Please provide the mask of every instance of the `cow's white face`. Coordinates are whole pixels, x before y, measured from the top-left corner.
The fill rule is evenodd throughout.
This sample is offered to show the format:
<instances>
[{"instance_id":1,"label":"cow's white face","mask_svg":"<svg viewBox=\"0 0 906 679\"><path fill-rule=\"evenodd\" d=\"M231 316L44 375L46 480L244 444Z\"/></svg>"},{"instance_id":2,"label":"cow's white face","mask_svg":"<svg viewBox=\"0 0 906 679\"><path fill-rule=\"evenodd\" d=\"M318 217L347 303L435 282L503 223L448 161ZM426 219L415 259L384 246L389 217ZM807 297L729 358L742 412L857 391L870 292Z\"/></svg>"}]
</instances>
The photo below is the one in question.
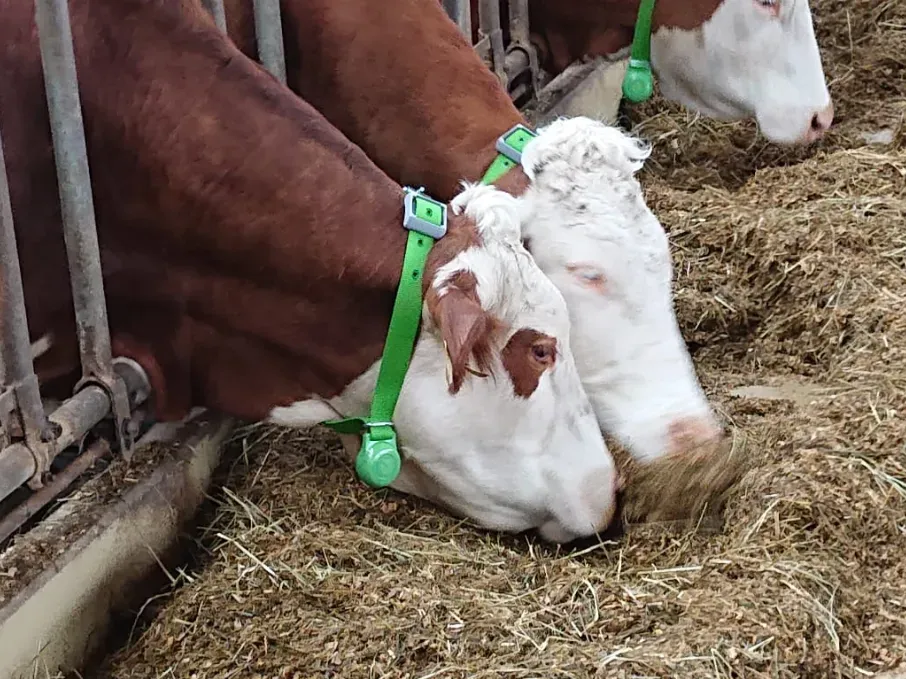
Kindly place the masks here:
<instances>
[{"instance_id":1,"label":"cow's white face","mask_svg":"<svg viewBox=\"0 0 906 679\"><path fill-rule=\"evenodd\" d=\"M833 106L826 84L808 0L724 0L712 16L699 28L690 31L664 27L652 35L652 63L663 96L708 116L728 120L755 117L764 136L778 144L808 143L818 138L830 127L833 117Z\"/></svg>"},{"instance_id":2,"label":"cow's white face","mask_svg":"<svg viewBox=\"0 0 906 679\"><path fill-rule=\"evenodd\" d=\"M394 417L405 464L393 488L427 499L493 530L517 531L538 528L544 538L562 543L607 528L615 512L616 468L603 439L591 405L581 385L571 349L569 315L562 296L520 243L520 202L493 187L467 186L451 205L478 224L478 240L434 272L426 299L422 329ZM377 364L329 404L339 414L367 413L377 374ZM273 411L273 421L296 426L310 424L311 411L299 404ZM349 452L357 452L358 441L349 441Z\"/></svg>"},{"instance_id":3,"label":"cow's white face","mask_svg":"<svg viewBox=\"0 0 906 679\"><path fill-rule=\"evenodd\" d=\"M645 461L673 452L682 452L719 435L719 428L697 380L694 369L676 321L671 292L672 268L667 237L660 223L647 206L634 173L641 167L650 150L618 129L584 117L559 120L539 130L539 136L526 147L521 162L532 183L524 198L523 234L538 264L564 295L570 314L572 346L582 380L602 427L629 448L634 457Z\"/></svg>"}]
</instances>

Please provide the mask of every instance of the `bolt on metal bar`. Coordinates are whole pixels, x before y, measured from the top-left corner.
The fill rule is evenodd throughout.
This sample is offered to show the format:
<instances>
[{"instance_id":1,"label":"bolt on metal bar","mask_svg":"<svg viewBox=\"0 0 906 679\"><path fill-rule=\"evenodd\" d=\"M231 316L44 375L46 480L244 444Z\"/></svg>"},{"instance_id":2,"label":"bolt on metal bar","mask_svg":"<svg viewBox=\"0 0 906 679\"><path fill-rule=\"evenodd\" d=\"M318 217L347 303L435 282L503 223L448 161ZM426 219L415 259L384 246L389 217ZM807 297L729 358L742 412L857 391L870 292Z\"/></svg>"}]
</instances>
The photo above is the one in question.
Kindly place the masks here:
<instances>
[{"instance_id":1,"label":"bolt on metal bar","mask_svg":"<svg viewBox=\"0 0 906 679\"><path fill-rule=\"evenodd\" d=\"M282 83L286 85L286 70L280 6L280 0L254 0L254 16L259 58L263 66Z\"/></svg>"},{"instance_id":2,"label":"bolt on metal bar","mask_svg":"<svg viewBox=\"0 0 906 679\"><path fill-rule=\"evenodd\" d=\"M471 0L443 0L443 5L445 10L452 20L457 24L462 32L471 45L472 39L471 10Z\"/></svg>"},{"instance_id":3,"label":"bolt on metal bar","mask_svg":"<svg viewBox=\"0 0 906 679\"><path fill-rule=\"evenodd\" d=\"M49 417L49 422L58 430L58 435L49 445L47 468L58 454L79 440L110 413L111 405L106 389L91 383L59 406ZM16 443L0 451L0 502L42 470L38 466L38 462L29 447L21 443ZM134 406L141 405L150 395L146 374L130 360L116 362L115 369L124 382L130 404Z\"/></svg>"},{"instance_id":4,"label":"bolt on metal bar","mask_svg":"<svg viewBox=\"0 0 906 679\"><path fill-rule=\"evenodd\" d=\"M68 256L83 375L110 375L112 357L93 201L67 0L36 0L36 15L57 171L65 240Z\"/></svg>"},{"instance_id":5,"label":"bolt on metal bar","mask_svg":"<svg viewBox=\"0 0 906 679\"><path fill-rule=\"evenodd\" d=\"M10 404L18 413L22 430L29 445L40 445L49 429L32 360L23 287L10 199L9 187L2 142L0 137L0 290L3 296L3 302L0 306L0 331L2 335L2 347L0 351L0 373L2 377L3 391L11 391L14 397ZM2 413L2 419L8 437L11 422L10 413Z\"/></svg>"},{"instance_id":6,"label":"bolt on metal bar","mask_svg":"<svg viewBox=\"0 0 906 679\"><path fill-rule=\"evenodd\" d=\"M479 24L480 32L489 38L491 69L505 87L507 82L504 66L505 59L504 55L503 36L499 11L499 0L479 0Z\"/></svg>"},{"instance_id":7,"label":"bolt on metal bar","mask_svg":"<svg viewBox=\"0 0 906 679\"><path fill-rule=\"evenodd\" d=\"M219 30L224 33L227 33L227 28L224 4L223 0L201 0L204 7L212 16Z\"/></svg>"}]
</instances>

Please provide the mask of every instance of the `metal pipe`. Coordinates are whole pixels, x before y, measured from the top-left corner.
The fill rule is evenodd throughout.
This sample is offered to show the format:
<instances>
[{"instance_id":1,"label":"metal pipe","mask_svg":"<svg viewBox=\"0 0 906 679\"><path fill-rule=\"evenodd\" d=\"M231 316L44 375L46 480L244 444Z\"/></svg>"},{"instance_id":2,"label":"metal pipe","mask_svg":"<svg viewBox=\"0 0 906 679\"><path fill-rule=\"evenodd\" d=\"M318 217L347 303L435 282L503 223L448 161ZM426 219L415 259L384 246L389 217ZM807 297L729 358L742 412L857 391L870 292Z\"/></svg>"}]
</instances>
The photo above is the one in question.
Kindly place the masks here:
<instances>
[{"instance_id":1,"label":"metal pipe","mask_svg":"<svg viewBox=\"0 0 906 679\"><path fill-rule=\"evenodd\" d=\"M509 82L525 71L530 68L530 60L528 54L522 49L517 48L509 52L505 58L505 72Z\"/></svg>"},{"instance_id":2,"label":"metal pipe","mask_svg":"<svg viewBox=\"0 0 906 679\"><path fill-rule=\"evenodd\" d=\"M471 45L472 39L471 12L471 0L443 0L443 5L445 10L452 20L457 23L462 33Z\"/></svg>"},{"instance_id":3,"label":"metal pipe","mask_svg":"<svg viewBox=\"0 0 906 679\"><path fill-rule=\"evenodd\" d=\"M36 16L57 170L65 240L68 257L83 375L110 376L112 357L93 201L67 0L36 0Z\"/></svg>"},{"instance_id":4,"label":"metal pipe","mask_svg":"<svg viewBox=\"0 0 906 679\"><path fill-rule=\"evenodd\" d=\"M106 440L100 439L92 444L65 468L54 476L53 480L30 496L27 500L15 508L0 521L0 545L5 540L67 488L80 476L110 452L110 445Z\"/></svg>"},{"instance_id":5,"label":"metal pipe","mask_svg":"<svg viewBox=\"0 0 906 679\"><path fill-rule=\"evenodd\" d=\"M223 0L201 0L204 7L212 16L216 25L220 31L226 34L227 30L226 18L224 4Z\"/></svg>"},{"instance_id":6,"label":"metal pipe","mask_svg":"<svg viewBox=\"0 0 906 679\"><path fill-rule=\"evenodd\" d=\"M490 42L491 64L492 70L505 87L507 83L504 68L504 54L503 37L499 12L499 0L479 0L479 24L480 32L487 36Z\"/></svg>"},{"instance_id":7,"label":"metal pipe","mask_svg":"<svg viewBox=\"0 0 906 679\"><path fill-rule=\"evenodd\" d=\"M510 33L510 42L524 46L528 46L530 43L528 0L508 0Z\"/></svg>"},{"instance_id":8,"label":"metal pipe","mask_svg":"<svg viewBox=\"0 0 906 679\"><path fill-rule=\"evenodd\" d=\"M48 426L32 361L23 285L12 213L9 187L2 142L0 137L0 290L4 300L0 307L0 332L2 336L0 347L0 375L4 391L12 390L15 395L14 405L18 407L23 433L30 444L38 445L46 434ZM4 424L9 425L8 413L3 413Z\"/></svg>"},{"instance_id":9,"label":"metal pipe","mask_svg":"<svg viewBox=\"0 0 906 679\"><path fill-rule=\"evenodd\" d=\"M51 443L48 464L61 452L78 441L91 429L111 412L111 403L104 388L94 385L88 385L56 409L47 420L59 431L57 437ZM28 446L22 443L16 443L4 449L0 455L0 502L32 477L37 471L35 458ZM125 383L131 407L139 406L148 396L146 376L127 363L117 363L116 370Z\"/></svg>"},{"instance_id":10,"label":"metal pipe","mask_svg":"<svg viewBox=\"0 0 906 679\"><path fill-rule=\"evenodd\" d=\"M259 58L262 65L282 83L286 85L286 71L280 5L280 0L253 0L256 34Z\"/></svg>"}]
</instances>

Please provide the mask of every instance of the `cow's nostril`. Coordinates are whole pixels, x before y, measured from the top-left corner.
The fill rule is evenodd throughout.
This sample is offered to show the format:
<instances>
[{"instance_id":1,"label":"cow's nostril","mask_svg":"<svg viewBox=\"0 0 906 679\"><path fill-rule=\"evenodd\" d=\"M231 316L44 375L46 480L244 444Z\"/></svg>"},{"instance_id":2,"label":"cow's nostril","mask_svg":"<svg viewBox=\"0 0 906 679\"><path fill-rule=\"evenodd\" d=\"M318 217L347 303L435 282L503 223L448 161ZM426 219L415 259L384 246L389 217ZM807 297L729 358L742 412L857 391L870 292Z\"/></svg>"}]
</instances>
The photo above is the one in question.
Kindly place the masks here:
<instances>
[{"instance_id":1,"label":"cow's nostril","mask_svg":"<svg viewBox=\"0 0 906 679\"><path fill-rule=\"evenodd\" d=\"M834 118L834 108L832 103L823 109L815 113L812 118L810 128L812 134L815 138L819 137L830 128Z\"/></svg>"}]
</instances>

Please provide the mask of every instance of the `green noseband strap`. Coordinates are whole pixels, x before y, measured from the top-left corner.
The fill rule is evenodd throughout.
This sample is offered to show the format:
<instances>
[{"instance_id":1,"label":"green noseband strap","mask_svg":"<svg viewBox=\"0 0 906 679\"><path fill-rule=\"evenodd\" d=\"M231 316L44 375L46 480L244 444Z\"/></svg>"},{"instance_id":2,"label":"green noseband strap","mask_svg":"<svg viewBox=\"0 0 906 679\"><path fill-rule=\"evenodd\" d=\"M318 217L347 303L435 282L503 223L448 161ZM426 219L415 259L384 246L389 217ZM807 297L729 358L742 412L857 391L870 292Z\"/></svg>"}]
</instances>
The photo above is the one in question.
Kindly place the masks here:
<instances>
[{"instance_id":1,"label":"green noseband strap","mask_svg":"<svg viewBox=\"0 0 906 679\"><path fill-rule=\"evenodd\" d=\"M641 0L635 26L629 62L622 86L623 97L634 103L640 103L650 98L653 92L653 77L650 60L650 47L652 23L655 0Z\"/></svg>"},{"instance_id":2,"label":"green noseband strap","mask_svg":"<svg viewBox=\"0 0 906 679\"><path fill-rule=\"evenodd\" d=\"M423 189L415 190L405 187L403 227L409 230L401 277L393 309L369 416L326 421L321 423L341 434L361 434L362 444L355 463L356 473L363 482L374 488L389 486L397 477L401 468L401 459L395 430L392 420L414 348L415 339L421 319L423 297L422 288L423 272L428 255L435 241L445 235L447 228L447 205L424 195Z\"/></svg>"}]
</instances>

